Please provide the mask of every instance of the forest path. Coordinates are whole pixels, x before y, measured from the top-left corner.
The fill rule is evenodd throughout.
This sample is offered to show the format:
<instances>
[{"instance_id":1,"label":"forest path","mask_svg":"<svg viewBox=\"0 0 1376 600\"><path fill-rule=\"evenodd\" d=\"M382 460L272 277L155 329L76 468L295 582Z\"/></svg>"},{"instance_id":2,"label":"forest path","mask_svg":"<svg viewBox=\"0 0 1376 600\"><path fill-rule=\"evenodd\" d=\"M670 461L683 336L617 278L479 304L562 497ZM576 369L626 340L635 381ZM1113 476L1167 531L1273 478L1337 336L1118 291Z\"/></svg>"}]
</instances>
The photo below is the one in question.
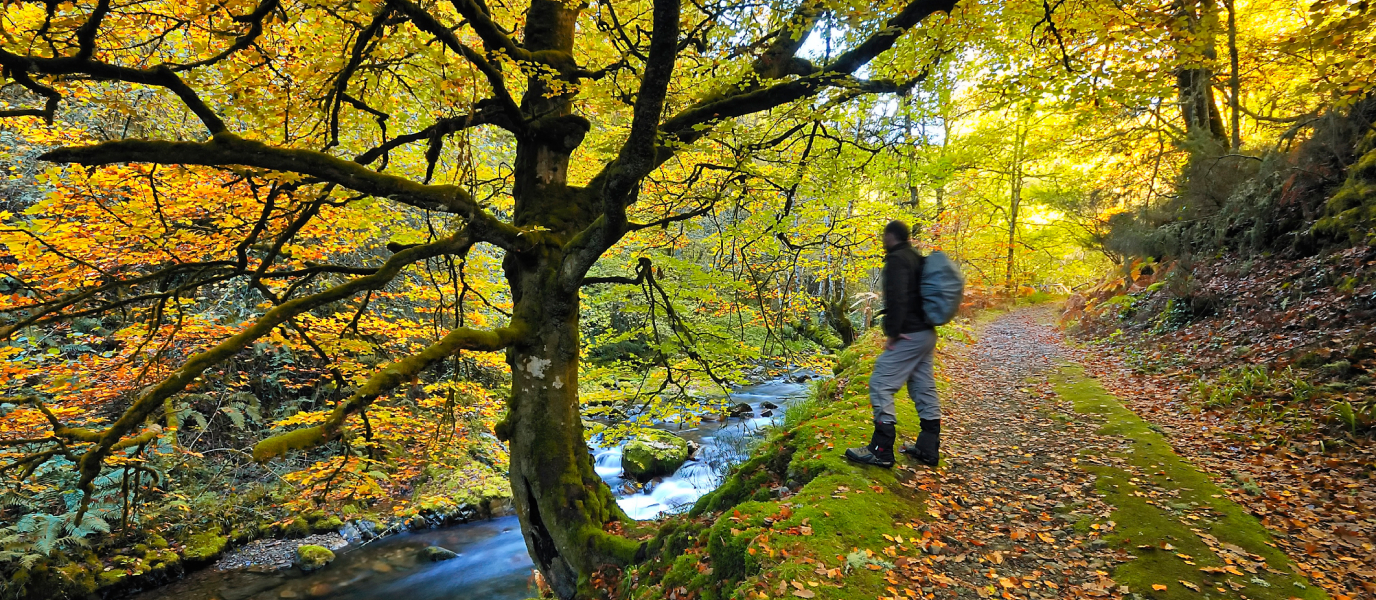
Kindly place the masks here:
<instances>
[{"instance_id":1,"label":"forest path","mask_svg":"<svg viewBox=\"0 0 1376 600\"><path fill-rule=\"evenodd\" d=\"M1029 597L1264 598L1324 598L1323 592L1291 574L1287 558L1271 546L1265 530L1191 465L1173 453L1166 439L1083 374L1075 359L1082 351L1067 345L1052 324L1054 314L1049 307L1031 307L1002 314L978 327L973 344L950 343L943 352L943 466L937 471L908 466L929 494L927 505L939 549L909 568L937 598Z\"/></svg>"}]
</instances>

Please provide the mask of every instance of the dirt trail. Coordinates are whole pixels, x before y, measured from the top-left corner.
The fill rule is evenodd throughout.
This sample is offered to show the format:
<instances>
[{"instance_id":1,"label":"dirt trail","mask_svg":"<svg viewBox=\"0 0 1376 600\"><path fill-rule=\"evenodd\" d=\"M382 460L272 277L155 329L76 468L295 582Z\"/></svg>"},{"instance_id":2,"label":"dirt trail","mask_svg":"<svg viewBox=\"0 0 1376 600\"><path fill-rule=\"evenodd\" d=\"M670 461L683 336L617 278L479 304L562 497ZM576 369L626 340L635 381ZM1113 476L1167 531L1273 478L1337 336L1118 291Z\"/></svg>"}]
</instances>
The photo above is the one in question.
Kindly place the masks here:
<instances>
[{"instance_id":1,"label":"dirt trail","mask_svg":"<svg viewBox=\"0 0 1376 600\"><path fill-rule=\"evenodd\" d=\"M974 344L949 344L942 357L942 371L949 385L942 390L944 465L938 472L908 465L921 488L929 492L930 531L938 541L921 561L902 567L909 578L924 582L923 591L937 598L1199 597L1254 598L1325 597L1290 574L1283 555L1272 554L1269 547L1248 548L1271 556L1254 555L1220 537L1247 517L1217 493L1202 499L1191 495L1219 491L1171 451L1166 443L1110 396L1062 397L1066 377L1060 366L1076 361L1076 351L1067 347L1052 325L1050 309L1030 308L1002 315L982 327ZM1104 426L1115 416L1128 423L1119 429ZM1083 385L1099 387L1080 376ZM1115 523L1114 518L1139 522ZM1180 550L1188 547L1198 558Z\"/></svg>"},{"instance_id":2,"label":"dirt trail","mask_svg":"<svg viewBox=\"0 0 1376 600\"><path fill-rule=\"evenodd\" d=\"M1001 596L1005 591L1025 597L1055 598L1083 594L1108 594L1117 587L1102 574L1123 558L1104 544L1070 525L1073 521L1107 515L1110 509L1092 497L1093 477L1071 462L1079 451L1112 443L1093 434L1094 426L1060 423L1039 409L1043 403L1027 391L1029 378L1047 372L1064 358L1058 334L1042 324L1046 316L1037 311L1021 311L1002 316L982 329L975 345L951 348L942 363L950 385L942 390L944 464L940 477L918 468L919 481L930 491L929 512L948 546L932 556L932 570L957 581L947 590L962 598Z\"/></svg>"}]
</instances>

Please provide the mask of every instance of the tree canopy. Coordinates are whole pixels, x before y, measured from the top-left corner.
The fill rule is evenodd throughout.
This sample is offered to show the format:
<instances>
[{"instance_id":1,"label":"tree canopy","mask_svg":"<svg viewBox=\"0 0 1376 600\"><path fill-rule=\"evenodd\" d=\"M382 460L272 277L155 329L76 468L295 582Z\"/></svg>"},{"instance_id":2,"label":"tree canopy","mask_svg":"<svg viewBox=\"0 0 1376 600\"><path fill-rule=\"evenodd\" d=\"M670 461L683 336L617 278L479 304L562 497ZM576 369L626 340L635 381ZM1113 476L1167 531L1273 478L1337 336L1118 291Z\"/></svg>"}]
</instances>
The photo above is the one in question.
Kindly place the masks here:
<instances>
[{"instance_id":1,"label":"tree canopy","mask_svg":"<svg viewBox=\"0 0 1376 600\"><path fill-rule=\"evenodd\" d=\"M531 555L561 597L584 594L595 568L636 561L638 544L607 527L624 516L590 462L587 438L613 440L660 421L693 422L721 407L721 395L763 359L818 366L874 319L882 223L896 217L914 222L918 245L951 253L970 277L971 299L1073 290L1125 257L1105 241L1115 214L1168 204L1190 171L1256 161L1305 137L1318 115L1350 106L1369 94L1373 78L1371 12L1363 5L1327 1L1007 2L941 0L744 2L497 0L55 0L5 3L0 23L0 166L0 381L0 470L25 509L83 535L169 518L145 504L160 495L184 511L209 501L178 486L190 471L221 460L259 479L288 481L300 506L396 503L398 512L433 501L439 466L470 486L507 476Z\"/></svg>"}]
</instances>

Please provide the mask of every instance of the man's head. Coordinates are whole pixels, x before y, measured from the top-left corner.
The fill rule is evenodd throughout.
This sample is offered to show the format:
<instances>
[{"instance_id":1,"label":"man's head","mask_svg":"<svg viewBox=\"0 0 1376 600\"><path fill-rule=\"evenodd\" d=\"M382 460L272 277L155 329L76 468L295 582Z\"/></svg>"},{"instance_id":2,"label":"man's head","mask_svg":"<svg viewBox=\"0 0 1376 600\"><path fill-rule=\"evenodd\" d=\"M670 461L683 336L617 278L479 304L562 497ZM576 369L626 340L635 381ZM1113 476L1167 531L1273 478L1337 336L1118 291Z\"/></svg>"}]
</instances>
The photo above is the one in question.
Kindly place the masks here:
<instances>
[{"instance_id":1,"label":"man's head","mask_svg":"<svg viewBox=\"0 0 1376 600\"><path fill-rule=\"evenodd\" d=\"M891 249L908 242L910 233L908 227L904 222L897 220L892 220L885 226L883 236L883 243L886 249Z\"/></svg>"}]
</instances>

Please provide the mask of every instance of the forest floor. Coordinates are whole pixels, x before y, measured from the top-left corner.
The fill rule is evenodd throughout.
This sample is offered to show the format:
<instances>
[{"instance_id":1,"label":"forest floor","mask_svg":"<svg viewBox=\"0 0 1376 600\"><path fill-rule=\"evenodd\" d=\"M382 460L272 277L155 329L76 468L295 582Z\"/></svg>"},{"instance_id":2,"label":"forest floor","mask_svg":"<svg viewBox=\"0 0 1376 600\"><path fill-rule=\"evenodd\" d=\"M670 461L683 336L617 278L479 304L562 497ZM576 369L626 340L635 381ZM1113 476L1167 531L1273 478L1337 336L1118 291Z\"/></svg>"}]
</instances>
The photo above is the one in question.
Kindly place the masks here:
<instances>
[{"instance_id":1,"label":"forest floor","mask_svg":"<svg viewBox=\"0 0 1376 600\"><path fill-rule=\"evenodd\" d=\"M949 345L941 366L949 382L944 424L946 461L938 471L920 471L929 490L928 512L955 542L929 566L964 585L960 597L1002 596L1005 591L1030 597L1105 596L1264 598L1323 597L1323 593L1294 573L1285 554L1276 549L1265 529L1188 461L1177 455L1159 429L1124 407L1078 364L1085 353L1067 344L1052 324L1052 313L1045 307L1018 310L996 317L979 330L973 345Z\"/></svg>"},{"instance_id":2,"label":"forest floor","mask_svg":"<svg viewBox=\"0 0 1376 600\"><path fill-rule=\"evenodd\" d=\"M1067 342L1054 324L1055 309L1044 305L984 316L967 342L949 338L938 353L943 406L943 465L933 470L902 457L894 470L848 464L839 453L868 439L870 413L865 389L880 340L869 335L841 357L836 378L819 386L817 398L779 437L770 440L717 493L694 508L694 543L680 555L632 573L634 598L832 598L837 599L962 598L1208 598L1267 599L1364 597L1342 571L1321 573L1311 557L1281 547L1257 518L1256 504L1215 482L1234 483L1178 445L1163 426L1142 419L1093 376L1102 373L1112 388L1122 374L1104 369L1094 353ZM899 393L900 436L916 434L916 417L904 392ZM670 522L660 534L669 547L677 524ZM732 582L726 589L711 583L722 576Z\"/></svg>"}]
</instances>

